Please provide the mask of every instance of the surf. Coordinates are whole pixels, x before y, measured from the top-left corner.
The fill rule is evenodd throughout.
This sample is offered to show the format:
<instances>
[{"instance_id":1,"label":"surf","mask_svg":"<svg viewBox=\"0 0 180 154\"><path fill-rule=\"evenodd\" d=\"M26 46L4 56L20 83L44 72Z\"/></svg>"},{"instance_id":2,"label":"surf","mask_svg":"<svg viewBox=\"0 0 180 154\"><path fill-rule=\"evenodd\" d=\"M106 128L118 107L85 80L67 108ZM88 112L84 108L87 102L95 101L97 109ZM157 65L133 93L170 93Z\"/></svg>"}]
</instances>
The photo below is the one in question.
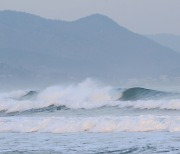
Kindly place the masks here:
<instances>
[{"instance_id":1,"label":"surf","mask_svg":"<svg viewBox=\"0 0 180 154\"><path fill-rule=\"evenodd\" d=\"M105 107L115 107L120 109L127 108L140 109L144 109L151 110L149 109L172 110L180 110L180 98L178 93L167 92L149 89L138 87L134 87L120 90L116 88L110 86L106 86L99 84L92 80L88 79L80 83L68 85L69 86L59 85L50 87L40 90L24 90L26 91L20 90L15 92L11 92L8 94L0 94L0 109L1 113L11 113L28 111L29 112L43 112L48 111L55 112L59 110L68 110L66 109L74 110L83 109L87 110Z\"/></svg>"},{"instance_id":2,"label":"surf","mask_svg":"<svg viewBox=\"0 0 180 154\"><path fill-rule=\"evenodd\" d=\"M34 132L53 133L64 133L87 132L99 132L103 133L112 132L142 132L157 131L180 132L180 116L163 116L145 115L141 115L139 116L121 116L117 117L113 116L109 116L87 117L19 117L15 119L14 117L4 117L0 119L1 126L0 128L0 132L9 132L30 133Z\"/></svg>"}]
</instances>

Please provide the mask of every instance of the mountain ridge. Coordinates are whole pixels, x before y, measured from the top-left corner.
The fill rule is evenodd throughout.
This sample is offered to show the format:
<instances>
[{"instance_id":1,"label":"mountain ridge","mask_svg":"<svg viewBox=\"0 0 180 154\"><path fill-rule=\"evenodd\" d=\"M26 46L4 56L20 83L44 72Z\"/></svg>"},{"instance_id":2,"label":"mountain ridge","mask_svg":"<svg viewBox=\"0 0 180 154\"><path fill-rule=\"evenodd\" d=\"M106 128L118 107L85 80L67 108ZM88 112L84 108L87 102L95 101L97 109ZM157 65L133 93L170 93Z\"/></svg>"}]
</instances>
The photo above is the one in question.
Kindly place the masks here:
<instances>
[{"instance_id":1,"label":"mountain ridge","mask_svg":"<svg viewBox=\"0 0 180 154\"><path fill-rule=\"evenodd\" d=\"M34 71L35 76L44 76L53 82L57 82L66 80L81 80L88 77L96 78L106 82L110 82L112 81L117 82L122 79L151 77L156 77L162 75L173 75L173 70L176 70L174 74L179 75L177 71L180 65L180 55L174 51L161 45L150 39L130 31L127 29L121 26L108 17L102 15L96 14L73 21L70 22L46 19L26 13L10 11L10 15L8 17L8 11L5 12L6 15L0 11L0 61L2 58L10 65L16 65L31 71ZM23 16L23 18L18 18L15 16ZM46 82L45 78L42 82ZM28 18L25 18L27 14Z\"/></svg>"}]
</instances>

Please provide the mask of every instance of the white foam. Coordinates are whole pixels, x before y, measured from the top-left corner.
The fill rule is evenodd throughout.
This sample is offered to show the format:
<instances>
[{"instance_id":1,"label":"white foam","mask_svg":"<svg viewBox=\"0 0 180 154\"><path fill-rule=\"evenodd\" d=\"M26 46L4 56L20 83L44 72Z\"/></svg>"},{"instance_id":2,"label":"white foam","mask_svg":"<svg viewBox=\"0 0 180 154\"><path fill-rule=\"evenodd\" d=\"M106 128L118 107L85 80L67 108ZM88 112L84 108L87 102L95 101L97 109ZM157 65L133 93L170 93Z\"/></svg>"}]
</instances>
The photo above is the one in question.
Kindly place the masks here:
<instances>
[{"instance_id":1,"label":"white foam","mask_svg":"<svg viewBox=\"0 0 180 154\"><path fill-rule=\"evenodd\" d=\"M24 111L24 110L41 108L46 107L50 105L58 105L56 106L64 105L69 108L75 109L82 108L88 109L91 108L95 108L103 106L109 104L110 100L115 100L118 98L116 94L116 96L111 94L112 88L108 86L104 87L100 86L96 83L89 79L88 79L83 82L76 85L71 85L66 87L64 86L58 86L50 87L46 89L39 93L39 94L35 100L17 100L9 98L10 99L5 99L1 98L0 101L0 111L4 110L7 112ZM115 105L118 102L114 102Z\"/></svg>"},{"instance_id":2,"label":"white foam","mask_svg":"<svg viewBox=\"0 0 180 154\"><path fill-rule=\"evenodd\" d=\"M17 118L12 117L8 117L0 118L0 132L41 132L58 133L62 133L83 132L85 131L90 132L117 132L122 131L135 132L158 131L180 132L180 117L178 116L170 117L172 116L159 116L147 115L143 115L141 116L129 116L113 117L107 116L109 117L75 117L71 118L65 117L15 117Z\"/></svg>"},{"instance_id":3,"label":"white foam","mask_svg":"<svg viewBox=\"0 0 180 154\"><path fill-rule=\"evenodd\" d=\"M87 79L81 83L68 86L60 86L62 85L57 86L49 87L41 91L38 95L36 99L32 100L22 100L16 99L23 95L27 93L27 91L20 91L12 92L8 94L0 94L0 111L12 112L21 111L46 107L53 105L59 106L63 105L71 109L82 109L80 108L89 109L98 108L104 106L116 106L120 108L126 108L128 107L140 109L163 109L180 110L180 99L168 100L152 100L124 101L116 101L121 95L122 94L117 91L115 92L112 87L108 86L102 86L95 82L89 79Z\"/></svg>"}]
</instances>

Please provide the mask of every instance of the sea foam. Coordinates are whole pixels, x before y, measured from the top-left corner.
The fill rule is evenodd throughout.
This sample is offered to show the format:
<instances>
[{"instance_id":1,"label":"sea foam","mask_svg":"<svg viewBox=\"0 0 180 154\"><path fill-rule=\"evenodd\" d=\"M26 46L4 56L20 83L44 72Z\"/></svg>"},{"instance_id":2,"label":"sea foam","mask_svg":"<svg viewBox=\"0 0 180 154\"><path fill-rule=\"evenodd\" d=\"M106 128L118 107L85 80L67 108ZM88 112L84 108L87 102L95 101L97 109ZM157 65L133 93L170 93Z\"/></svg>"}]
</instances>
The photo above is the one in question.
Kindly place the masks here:
<instances>
[{"instance_id":1,"label":"sea foam","mask_svg":"<svg viewBox=\"0 0 180 154\"><path fill-rule=\"evenodd\" d=\"M156 131L160 131L179 132L180 130L180 116L173 116L175 117L167 116L142 115L140 116L126 116L114 117L110 116L100 117L15 117L17 118L11 117L5 117L0 119L0 132L36 132L59 133L63 133L82 132L86 131L87 132L117 132L122 131L137 132Z\"/></svg>"},{"instance_id":2,"label":"sea foam","mask_svg":"<svg viewBox=\"0 0 180 154\"><path fill-rule=\"evenodd\" d=\"M0 94L0 111L8 113L11 112L19 112L29 110L45 108L51 106L64 106L70 109L92 109L96 108L112 106L116 107L120 109L124 108L147 109L158 109L165 110L163 109L174 110L180 110L180 99L174 99L176 98L171 99L167 98L156 99L134 100L124 101L120 99L123 92L109 86L103 86L89 79L88 79L83 82L78 84L74 84L67 86L60 86L62 85L57 86L49 87L39 92L33 97L32 96L26 97L27 91L22 91L12 92L8 94Z\"/></svg>"}]
</instances>

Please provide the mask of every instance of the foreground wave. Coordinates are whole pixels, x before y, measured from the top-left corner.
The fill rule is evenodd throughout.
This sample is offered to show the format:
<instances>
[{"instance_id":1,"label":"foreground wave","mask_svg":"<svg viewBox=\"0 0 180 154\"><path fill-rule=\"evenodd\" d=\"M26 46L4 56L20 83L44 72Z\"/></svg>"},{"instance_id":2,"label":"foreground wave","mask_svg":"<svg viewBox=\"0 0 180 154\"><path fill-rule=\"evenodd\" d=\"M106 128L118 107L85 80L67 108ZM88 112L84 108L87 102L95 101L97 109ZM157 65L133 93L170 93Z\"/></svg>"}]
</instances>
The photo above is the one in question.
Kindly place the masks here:
<instances>
[{"instance_id":1,"label":"foreground wave","mask_svg":"<svg viewBox=\"0 0 180 154\"><path fill-rule=\"evenodd\" d=\"M38 132L59 133L63 133L82 132L86 131L87 132L114 132L125 131L136 132L157 131L180 132L180 116L176 116L172 117L168 116L159 116L147 115L144 115L140 116L130 116L112 117L108 116L104 117L19 117L15 119L14 117L1 118L0 121L0 132Z\"/></svg>"}]
</instances>

